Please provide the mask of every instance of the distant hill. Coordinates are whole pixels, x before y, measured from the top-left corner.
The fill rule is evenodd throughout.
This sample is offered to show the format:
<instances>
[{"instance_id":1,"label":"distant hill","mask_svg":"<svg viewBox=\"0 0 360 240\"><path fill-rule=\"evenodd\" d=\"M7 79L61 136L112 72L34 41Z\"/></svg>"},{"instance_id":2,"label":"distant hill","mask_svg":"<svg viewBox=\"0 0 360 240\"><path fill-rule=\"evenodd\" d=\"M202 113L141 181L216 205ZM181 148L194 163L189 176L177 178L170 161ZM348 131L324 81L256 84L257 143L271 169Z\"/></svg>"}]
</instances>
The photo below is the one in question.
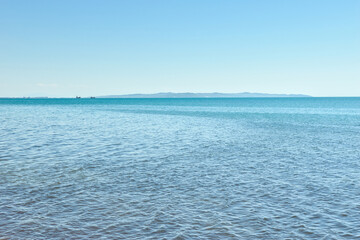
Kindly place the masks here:
<instances>
[{"instance_id":1,"label":"distant hill","mask_svg":"<svg viewBox=\"0 0 360 240\"><path fill-rule=\"evenodd\" d=\"M99 96L96 98L255 98L278 97L312 97L308 95L298 94L278 94L256 93L245 92L241 93L216 93L218 92L210 93L189 93L191 92L183 93L178 93L166 92L166 93L144 94L137 94L115 95Z\"/></svg>"}]
</instances>

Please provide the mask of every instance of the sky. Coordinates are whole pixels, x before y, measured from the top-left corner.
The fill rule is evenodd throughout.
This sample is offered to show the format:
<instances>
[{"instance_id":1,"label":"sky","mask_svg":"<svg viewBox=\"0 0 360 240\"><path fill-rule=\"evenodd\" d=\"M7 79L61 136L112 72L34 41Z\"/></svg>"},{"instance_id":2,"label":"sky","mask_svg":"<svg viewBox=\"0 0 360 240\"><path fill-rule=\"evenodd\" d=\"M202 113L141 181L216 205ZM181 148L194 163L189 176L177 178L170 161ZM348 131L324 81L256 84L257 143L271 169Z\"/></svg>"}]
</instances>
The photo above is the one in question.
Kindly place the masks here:
<instances>
[{"instance_id":1,"label":"sky","mask_svg":"<svg viewBox=\"0 0 360 240\"><path fill-rule=\"evenodd\" d=\"M360 0L354 0L96 0L63 0L59 1L37 0L0 0L0 97L44 96L57 97L92 96L119 94L170 92L222 92L226 93L247 92L306 94L314 96L360 96Z\"/></svg>"}]
</instances>

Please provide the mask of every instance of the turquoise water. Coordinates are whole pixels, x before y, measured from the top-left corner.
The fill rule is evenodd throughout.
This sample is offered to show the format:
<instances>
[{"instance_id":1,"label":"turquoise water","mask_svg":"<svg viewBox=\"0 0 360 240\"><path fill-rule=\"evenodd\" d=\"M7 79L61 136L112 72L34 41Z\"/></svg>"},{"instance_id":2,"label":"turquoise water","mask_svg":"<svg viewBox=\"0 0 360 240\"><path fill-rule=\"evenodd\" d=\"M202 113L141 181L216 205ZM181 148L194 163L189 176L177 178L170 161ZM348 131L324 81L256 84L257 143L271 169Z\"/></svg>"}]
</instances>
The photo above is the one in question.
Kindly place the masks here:
<instances>
[{"instance_id":1,"label":"turquoise water","mask_svg":"<svg viewBox=\"0 0 360 240\"><path fill-rule=\"evenodd\" d=\"M260 99L0 99L0 239L203 239L360 239L360 98L264 98Z\"/></svg>"}]
</instances>

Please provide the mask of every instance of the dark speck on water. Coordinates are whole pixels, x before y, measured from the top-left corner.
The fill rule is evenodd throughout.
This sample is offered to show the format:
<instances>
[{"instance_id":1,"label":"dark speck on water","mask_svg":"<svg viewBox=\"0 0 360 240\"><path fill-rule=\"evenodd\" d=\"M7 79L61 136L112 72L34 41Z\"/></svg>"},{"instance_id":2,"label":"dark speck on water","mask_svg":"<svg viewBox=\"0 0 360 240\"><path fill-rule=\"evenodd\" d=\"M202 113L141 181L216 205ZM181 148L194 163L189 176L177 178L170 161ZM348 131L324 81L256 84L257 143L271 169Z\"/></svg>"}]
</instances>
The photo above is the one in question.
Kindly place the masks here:
<instances>
[{"instance_id":1,"label":"dark speck on water","mask_svg":"<svg viewBox=\"0 0 360 240\"><path fill-rule=\"evenodd\" d=\"M0 99L0 239L267 239L360 239L360 98L280 98L224 99Z\"/></svg>"}]
</instances>

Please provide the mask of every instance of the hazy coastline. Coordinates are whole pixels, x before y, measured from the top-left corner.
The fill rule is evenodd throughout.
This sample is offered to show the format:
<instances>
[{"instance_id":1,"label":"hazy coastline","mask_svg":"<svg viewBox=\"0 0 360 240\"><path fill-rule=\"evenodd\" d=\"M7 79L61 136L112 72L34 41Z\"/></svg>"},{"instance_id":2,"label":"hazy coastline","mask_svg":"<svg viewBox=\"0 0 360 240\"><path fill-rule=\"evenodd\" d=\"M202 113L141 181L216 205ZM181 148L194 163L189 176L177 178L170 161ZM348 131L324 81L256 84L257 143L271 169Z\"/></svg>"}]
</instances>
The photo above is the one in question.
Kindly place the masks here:
<instances>
[{"instance_id":1,"label":"hazy coastline","mask_svg":"<svg viewBox=\"0 0 360 240\"><path fill-rule=\"evenodd\" d=\"M294 97L314 97L309 95L303 94L283 94L261 93L253 93L249 92L235 93L222 93L218 92L208 93L200 93L186 92L182 93L166 92L159 92L161 93L145 94L140 93L132 94L106 95L94 96L73 96L79 98L268 98L277 97L281 98ZM1 98L10 98L33 99L38 99L59 98L73 98L71 97L62 97L40 96L24 96L22 97L0 97Z\"/></svg>"}]
</instances>

